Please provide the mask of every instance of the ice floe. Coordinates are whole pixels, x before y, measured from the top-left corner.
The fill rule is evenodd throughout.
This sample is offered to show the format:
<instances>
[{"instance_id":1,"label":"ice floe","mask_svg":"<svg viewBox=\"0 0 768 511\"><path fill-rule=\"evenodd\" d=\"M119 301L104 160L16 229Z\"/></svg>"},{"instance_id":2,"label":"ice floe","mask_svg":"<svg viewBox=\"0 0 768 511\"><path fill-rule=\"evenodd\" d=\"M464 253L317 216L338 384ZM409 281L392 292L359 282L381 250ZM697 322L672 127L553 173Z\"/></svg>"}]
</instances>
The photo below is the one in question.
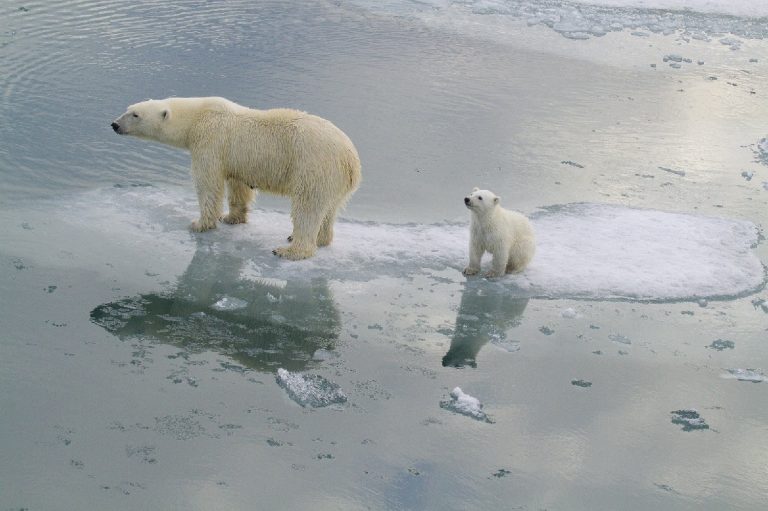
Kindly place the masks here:
<instances>
[{"instance_id":1,"label":"ice floe","mask_svg":"<svg viewBox=\"0 0 768 511\"><path fill-rule=\"evenodd\" d=\"M292 373L280 367L277 371L276 378L279 385L285 389L291 399L303 407L323 407L335 404L343 403L347 401L347 397L341 388L336 384L319 375L298 373Z\"/></svg>"},{"instance_id":2,"label":"ice floe","mask_svg":"<svg viewBox=\"0 0 768 511\"><path fill-rule=\"evenodd\" d=\"M762 371L758 369L752 369L732 368L727 370L728 374L723 377L736 379L740 381L746 381L756 383L762 382L766 380L766 377Z\"/></svg>"},{"instance_id":3,"label":"ice floe","mask_svg":"<svg viewBox=\"0 0 768 511\"><path fill-rule=\"evenodd\" d=\"M670 421L674 424L677 424L681 426L683 431L691 431L696 430L709 429L709 426L706 422L700 415L698 411L694 409L682 409L671 412L672 417Z\"/></svg>"},{"instance_id":4,"label":"ice floe","mask_svg":"<svg viewBox=\"0 0 768 511\"><path fill-rule=\"evenodd\" d=\"M765 270L753 249L759 241L759 232L753 222L602 204L579 203L545 208L530 215L538 239L535 259L523 274L507 276L491 284L507 287L510 294L522 297L664 300L694 300L739 296L759 290L765 283ZM154 252L167 260L175 255L188 258L201 251L226 254L242 259L243 273L254 279L339 278L365 281L385 275L402 277L454 268L456 282L465 280L459 273L467 261L468 223L394 224L340 220L336 226L334 244L319 250L314 258L296 263L274 257L271 249L284 244L292 229L288 213L255 209L248 224L233 226L221 224L218 229L200 234L189 233L189 223L199 211L191 190L163 190L144 188L125 192L95 191L59 208L56 216L89 232L97 230L100 241L123 245L130 239L131 248L151 259Z\"/></svg>"},{"instance_id":5,"label":"ice floe","mask_svg":"<svg viewBox=\"0 0 768 511\"><path fill-rule=\"evenodd\" d=\"M440 407L454 412L460 414L468 416L476 420L489 423L494 421L482 410L483 406L479 399L463 392L461 388L457 386L451 391L449 399L440 402Z\"/></svg>"}]
</instances>

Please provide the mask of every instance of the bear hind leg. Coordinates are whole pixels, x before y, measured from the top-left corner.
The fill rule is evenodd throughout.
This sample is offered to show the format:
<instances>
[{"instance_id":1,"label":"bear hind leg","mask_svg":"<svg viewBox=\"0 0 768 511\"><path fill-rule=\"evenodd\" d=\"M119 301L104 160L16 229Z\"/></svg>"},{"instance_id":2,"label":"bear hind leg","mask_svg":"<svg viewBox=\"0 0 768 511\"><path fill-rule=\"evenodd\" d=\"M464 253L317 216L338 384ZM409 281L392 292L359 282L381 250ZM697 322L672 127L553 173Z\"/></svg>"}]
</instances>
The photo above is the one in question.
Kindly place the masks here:
<instances>
[{"instance_id":1,"label":"bear hind leg","mask_svg":"<svg viewBox=\"0 0 768 511\"><path fill-rule=\"evenodd\" d=\"M317 245L320 247L328 246L332 242L334 235L334 226L339 209L340 209L340 205L334 205L327 211L320 228L317 239Z\"/></svg>"},{"instance_id":2,"label":"bear hind leg","mask_svg":"<svg viewBox=\"0 0 768 511\"><path fill-rule=\"evenodd\" d=\"M255 195L255 191L248 185L241 181L231 179L227 179L229 210L228 214L221 219L226 223L231 224L246 223L249 207Z\"/></svg>"},{"instance_id":3,"label":"bear hind leg","mask_svg":"<svg viewBox=\"0 0 768 511\"><path fill-rule=\"evenodd\" d=\"M274 254L290 260L299 260L311 257L315 254L317 247L317 240L319 231L324 218L323 213L319 208L297 203L297 200L294 200L291 213L293 224L293 232L290 238L290 245L285 247L279 247L273 250Z\"/></svg>"}]
</instances>

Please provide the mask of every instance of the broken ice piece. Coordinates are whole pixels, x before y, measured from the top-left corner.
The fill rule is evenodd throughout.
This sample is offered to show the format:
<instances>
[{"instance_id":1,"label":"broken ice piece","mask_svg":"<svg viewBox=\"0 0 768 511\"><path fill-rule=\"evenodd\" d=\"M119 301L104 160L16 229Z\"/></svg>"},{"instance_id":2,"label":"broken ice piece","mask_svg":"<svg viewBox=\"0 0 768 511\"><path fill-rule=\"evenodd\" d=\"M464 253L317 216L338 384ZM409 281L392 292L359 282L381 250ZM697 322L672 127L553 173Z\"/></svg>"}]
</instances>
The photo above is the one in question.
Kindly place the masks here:
<instances>
[{"instance_id":1,"label":"broken ice piece","mask_svg":"<svg viewBox=\"0 0 768 511\"><path fill-rule=\"evenodd\" d=\"M754 171L742 171L741 174L741 176L745 178L747 181L751 181L751 180L754 176Z\"/></svg>"},{"instance_id":2,"label":"broken ice piece","mask_svg":"<svg viewBox=\"0 0 768 511\"><path fill-rule=\"evenodd\" d=\"M211 306L211 308L222 311L236 310L244 308L248 305L248 302L234 297L224 296L219 300Z\"/></svg>"},{"instance_id":3,"label":"broken ice piece","mask_svg":"<svg viewBox=\"0 0 768 511\"><path fill-rule=\"evenodd\" d=\"M455 387L450 394L450 399L441 401L440 407L460 414L465 415L477 420L489 423L494 423L482 409L483 405L478 399L468 394L464 393L460 387Z\"/></svg>"},{"instance_id":4,"label":"broken ice piece","mask_svg":"<svg viewBox=\"0 0 768 511\"><path fill-rule=\"evenodd\" d=\"M730 376L740 381L747 381L755 383L759 383L766 380L766 376L758 369L747 369L733 368L727 370Z\"/></svg>"},{"instance_id":5,"label":"broken ice piece","mask_svg":"<svg viewBox=\"0 0 768 511\"><path fill-rule=\"evenodd\" d=\"M319 375L292 373L282 368L278 368L276 377L278 384L285 389L291 399L303 407L324 407L332 404L343 403L347 401L347 397L338 385L326 379Z\"/></svg>"},{"instance_id":6,"label":"broken ice piece","mask_svg":"<svg viewBox=\"0 0 768 511\"><path fill-rule=\"evenodd\" d=\"M671 412L672 416L671 422L674 424L678 424L682 426L682 431L689 431L703 429L709 429L709 426L699 414L697 410L693 409L682 409Z\"/></svg>"}]
</instances>

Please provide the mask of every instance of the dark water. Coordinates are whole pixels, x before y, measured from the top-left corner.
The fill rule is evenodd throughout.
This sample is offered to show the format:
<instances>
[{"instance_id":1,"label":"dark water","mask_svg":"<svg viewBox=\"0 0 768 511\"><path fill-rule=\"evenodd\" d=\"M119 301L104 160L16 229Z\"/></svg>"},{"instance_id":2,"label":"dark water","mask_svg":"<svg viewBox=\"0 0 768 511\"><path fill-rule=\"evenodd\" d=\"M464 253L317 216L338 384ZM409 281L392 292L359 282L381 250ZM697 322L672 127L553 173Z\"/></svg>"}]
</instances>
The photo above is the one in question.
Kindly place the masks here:
<instances>
[{"instance_id":1,"label":"dark water","mask_svg":"<svg viewBox=\"0 0 768 511\"><path fill-rule=\"evenodd\" d=\"M675 34L634 36L627 30L585 40L566 39L544 26L431 6L415 19L402 9L370 11L362 2L103 2L11 2L0 6L0 450L0 509L563 509L760 509L768 497L768 407L761 375L768 370L768 295L758 268L768 260L761 229L768 219L768 166L757 141L766 136L766 42L741 33L740 47ZM362 155L364 182L347 209L333 245L312 261L291 264L273 259L270 250L288 234L287 199L260 196L251 223L196 236L186 230L196 211L186 153L114 135L108 125L130 102L172 96L220 95L257 108L291 106L327 117L349 134ZM474 185L494 189L509 206L534 215L540 228L540 253L527 274L497 283L463 279L467 214L460 200ZM322 408L299 406L275 380L277 368L320 376L342 388L347 402ZM492 422L477 421L439 407L456 386L480 400ZM566 203L610 204L592 219ZM670 53L693 59L676 70L662 59ZM581 251L613 237L611 251ZM633 218L608 230L606 218ZM671 267L682 275L678 283L661 270ZM646 253L650 265L621 251ZM598 276L616 276L609 289Z\"/></svg>"}]
</instances>

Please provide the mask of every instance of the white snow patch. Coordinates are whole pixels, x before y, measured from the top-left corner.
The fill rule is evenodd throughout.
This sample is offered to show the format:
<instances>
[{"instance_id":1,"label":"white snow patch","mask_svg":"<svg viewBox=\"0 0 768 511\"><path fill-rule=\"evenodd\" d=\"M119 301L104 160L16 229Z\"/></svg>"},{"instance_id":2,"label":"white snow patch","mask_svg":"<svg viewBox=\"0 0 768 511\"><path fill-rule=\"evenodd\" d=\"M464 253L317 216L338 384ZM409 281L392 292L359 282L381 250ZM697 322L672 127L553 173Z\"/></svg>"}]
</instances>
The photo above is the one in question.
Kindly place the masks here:
<instances>
[{"instance_id":1,"label":"white snow patch","mask_svg":"<svg viewBox=\"0 0 768 511\"><path fill-rule=\"evenodd\" d=\"M212 305L211 307L217 310L225 311L230 310L236 310L245 308L249 303L245 301L234 297L224 296L219 300Z\"/></svg>"}]
</instances>

